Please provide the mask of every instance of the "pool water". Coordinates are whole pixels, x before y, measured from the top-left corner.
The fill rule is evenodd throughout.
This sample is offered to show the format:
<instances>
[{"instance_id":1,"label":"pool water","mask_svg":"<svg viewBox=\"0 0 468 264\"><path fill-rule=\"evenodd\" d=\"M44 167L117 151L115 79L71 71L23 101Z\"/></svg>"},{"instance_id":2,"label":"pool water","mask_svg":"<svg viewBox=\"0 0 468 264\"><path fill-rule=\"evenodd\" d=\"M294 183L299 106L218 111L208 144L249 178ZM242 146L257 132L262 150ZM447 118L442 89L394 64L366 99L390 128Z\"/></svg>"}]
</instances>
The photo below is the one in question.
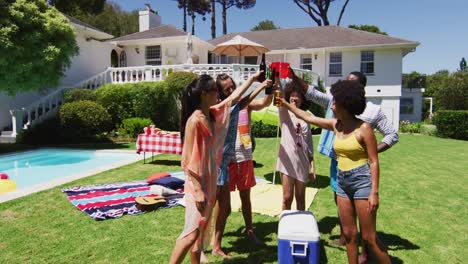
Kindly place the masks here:
<instances>
[{"instance_id":1,"label":"pool water","mask_svg":"<svg viewBox=\"0 0 468 264\"><path fill-rule=\"evenodd\" d=\"M15 153L6 155L0 155L0 171L9 175L10 180L15 181L18 189L29 187L34 185L48 182L57 179L90 171L114 164L127 161L136 161L137 158L134 152L114 151L79 150L73 149L55 149L50 148L46 149L42 149Z\"/></svg>"}]
</instances>

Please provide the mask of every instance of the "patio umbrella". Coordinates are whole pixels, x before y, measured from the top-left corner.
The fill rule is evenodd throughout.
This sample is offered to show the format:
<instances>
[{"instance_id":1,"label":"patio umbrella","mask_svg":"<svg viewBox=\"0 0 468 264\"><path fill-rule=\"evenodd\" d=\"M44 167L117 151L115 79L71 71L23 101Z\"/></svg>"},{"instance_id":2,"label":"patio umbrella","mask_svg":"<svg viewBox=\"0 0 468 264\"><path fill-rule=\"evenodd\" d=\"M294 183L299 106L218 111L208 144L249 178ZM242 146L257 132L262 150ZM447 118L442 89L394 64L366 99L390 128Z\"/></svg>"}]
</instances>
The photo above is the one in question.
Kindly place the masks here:
<instances>
[{"instance_id":1,"label":"patio umbrella","mask_svg":"<svg viewBox=\"0 0 468 264\"><path fill-rule=\"evenodd\" d=\"M221 55L238 56L240 61L240 56L256 56L265 53L269 51L269 49L258 43L249 40L239 35L235 35L232 39L222 43L218 44L212 52L216 54Z\"/></svg>"}]
</instances>

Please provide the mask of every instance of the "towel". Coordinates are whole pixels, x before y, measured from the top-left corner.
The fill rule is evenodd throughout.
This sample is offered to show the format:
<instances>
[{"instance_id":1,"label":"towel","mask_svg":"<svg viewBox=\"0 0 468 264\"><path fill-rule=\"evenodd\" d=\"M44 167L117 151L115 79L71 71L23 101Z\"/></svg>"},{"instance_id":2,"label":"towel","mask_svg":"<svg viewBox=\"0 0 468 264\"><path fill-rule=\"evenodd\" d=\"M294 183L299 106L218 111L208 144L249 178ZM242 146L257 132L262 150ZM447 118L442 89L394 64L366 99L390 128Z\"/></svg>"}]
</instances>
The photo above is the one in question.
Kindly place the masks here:
<instances>
[{"instance_id":1,"label":"towel","mask_svg":"<svg viewBox=\"0 0 468 264\"><path fill-rule=\"evenodd\" d=\"M252 212L270 216L275 217L279 216L282 211L282 201L283 193L281 185L274 185L267 182L262 182L264 183L259 183L251 189L251 196ZM241 212L241 202L239 194L240 192L236 191L231 193L231 207L233 212ZM306 195L305 208L308 209L311 205L315 196L319 190L315 188L306 187ZM296 210L296 203L294 198L292 205L292 210Z\"/></svg>"}]
</instances>

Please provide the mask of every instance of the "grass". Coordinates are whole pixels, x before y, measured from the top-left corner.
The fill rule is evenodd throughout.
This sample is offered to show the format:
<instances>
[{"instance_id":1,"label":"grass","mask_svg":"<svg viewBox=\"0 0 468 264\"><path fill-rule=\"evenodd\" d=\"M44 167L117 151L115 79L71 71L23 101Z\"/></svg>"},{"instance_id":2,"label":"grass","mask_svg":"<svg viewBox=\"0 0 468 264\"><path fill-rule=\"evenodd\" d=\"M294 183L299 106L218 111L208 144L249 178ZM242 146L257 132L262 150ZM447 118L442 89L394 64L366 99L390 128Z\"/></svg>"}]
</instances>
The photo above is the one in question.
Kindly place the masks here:
<instances>
[{"instance_id":1,"label":"grass","mask_svg":"<svg viewBox=\"0 0 468 264\"><path fill-rule=\"evenodd\" d=\"M161 155L149 164L137 163L105 172L55 188L0 204L0 263L63 263L67 262L84 263L167 263L175 240L182 230L184 222L184 209L180 207L160 210L137 216L125 216L119 219L97 222L74 208L60 191L62 187L143 179L154 171L180 170L179 155ZM402 135L399 143L388 151L380 155L381 167L380 205L377 229L381 238L387 244L394 263L463 263L468 257L465 247L468 243L467 203L468 197L466 170L468 171L467 156L468 142L417 135ZM235 257L229 263L276 263L277 219L254 214L254 223L258 235L266 242L266 246L253 246L243 235L243 221L241 213L231 213L222 244ZM312 185L320 189L310 209L316 216L321 234L321 263L346 263L346 249L331 246L330 241L336 239L339 231L328 175L329 160L321 155L316 154L318 181ZM255 174L271 180L274 160L275 139L258 139L254 155L258 164ZM221 263L222 259L208 255L212 263ZM133 148L132 144L124 148Z\"/></svg>"}]
</instances>

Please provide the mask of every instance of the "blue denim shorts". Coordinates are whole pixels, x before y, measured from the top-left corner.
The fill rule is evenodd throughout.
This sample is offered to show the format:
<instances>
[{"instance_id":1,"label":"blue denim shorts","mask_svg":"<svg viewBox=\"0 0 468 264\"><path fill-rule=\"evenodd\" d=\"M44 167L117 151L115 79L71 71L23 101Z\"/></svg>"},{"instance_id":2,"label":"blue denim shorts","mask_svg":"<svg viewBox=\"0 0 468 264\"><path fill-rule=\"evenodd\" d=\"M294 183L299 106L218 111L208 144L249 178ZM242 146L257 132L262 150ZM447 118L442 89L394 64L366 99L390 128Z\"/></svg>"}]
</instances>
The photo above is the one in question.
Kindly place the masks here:
<instances>
[{"instance_id":1,"label":"blue denim shorts","mask_svg":"<svg viewBox=\"0 0 468 264\"><path fill-rule=\"evenodd\" d=\"M353 169L347 171L343 171L338 168L337 179L337 188L336 193L338 196L350 199L368 199L371 192L372 183L369 164L367 163L363 165Z\"/></svg>"}]
</instances>

